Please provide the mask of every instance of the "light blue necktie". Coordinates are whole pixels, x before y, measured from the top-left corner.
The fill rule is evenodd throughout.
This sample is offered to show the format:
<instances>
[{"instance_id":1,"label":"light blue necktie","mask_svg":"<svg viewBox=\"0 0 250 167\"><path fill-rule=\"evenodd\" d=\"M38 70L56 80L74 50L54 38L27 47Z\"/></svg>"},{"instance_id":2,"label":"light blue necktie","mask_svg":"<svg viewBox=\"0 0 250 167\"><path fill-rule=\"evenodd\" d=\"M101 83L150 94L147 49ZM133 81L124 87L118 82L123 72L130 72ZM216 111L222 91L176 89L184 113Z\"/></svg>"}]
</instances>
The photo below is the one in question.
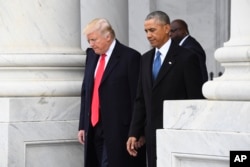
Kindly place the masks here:
<instances>
[{"instance_id":1,"label":"light blue necktie","mask_svg":"<svg viewBox=\"0 0 250 167\"><path fill-rule=\"evenodd\" d=\"M157 76L161 66L161 57L160 56L161 54L158 50L155 56L156 56L156 57L153 64L152 75L153 73L153 79L155 80Z\"/></svg>"}]
</instances>

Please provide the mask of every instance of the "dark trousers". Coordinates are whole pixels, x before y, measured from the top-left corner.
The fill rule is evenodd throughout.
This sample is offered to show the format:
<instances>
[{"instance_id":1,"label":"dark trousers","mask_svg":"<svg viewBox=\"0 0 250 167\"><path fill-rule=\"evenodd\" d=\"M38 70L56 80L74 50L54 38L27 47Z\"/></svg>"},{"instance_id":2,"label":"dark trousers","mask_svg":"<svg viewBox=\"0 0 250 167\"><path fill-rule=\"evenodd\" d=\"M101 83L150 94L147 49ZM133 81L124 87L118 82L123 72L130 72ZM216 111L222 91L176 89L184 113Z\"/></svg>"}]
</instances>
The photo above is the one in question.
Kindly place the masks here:
<instances>
[{"instance_id":1,"label":"dark trousers","mask_svg":"<svg viewBox=\"0 0 250 167\"><path fill-rule=\"evenodd\" d=\"M94 146L98 161L99 167L108 167L108 159L106 147L104 140L103 131L102 123L100 122L99 121L95 127L93 127L93 142Z\"/></svg>"}]
</instances>

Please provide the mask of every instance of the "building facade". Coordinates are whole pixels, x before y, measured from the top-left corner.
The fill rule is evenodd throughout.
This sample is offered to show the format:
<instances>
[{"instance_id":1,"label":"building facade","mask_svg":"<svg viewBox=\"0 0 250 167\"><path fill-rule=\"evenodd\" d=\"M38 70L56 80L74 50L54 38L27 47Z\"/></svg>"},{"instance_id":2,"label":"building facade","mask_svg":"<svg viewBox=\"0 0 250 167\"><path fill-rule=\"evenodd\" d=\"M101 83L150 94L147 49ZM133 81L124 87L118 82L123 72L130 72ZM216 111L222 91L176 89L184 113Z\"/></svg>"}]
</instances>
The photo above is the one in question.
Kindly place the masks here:
<instances>
[{"instance_id":1,"label":"building facade","mask_svg":"<svg viewBox=\"0 0 250 167\"><path fill-rule=\"evenodd\" d=\"M232 85L218 85L223 81L228 82L236 79L241 81L248 80L249 54L249 32L245 30L250 27L245 21L250 13L244 10L249 6L247 0L219 0L188 0L182 1L160 0L108 0L99 1L95 0L52 0L48 1L34 0L20 1L16 0L8 1L0 0L0 103L0 167L15 167L70 166L79 167L83 166L83 147L77 141L78 122L80 109L80 99L81 85L84 72L85 50L89 45L82 33L82 29L92 18L103 17L108 19L114 27L118 40L134 48L143 53L150 48L144 32L143 23L147 14L155 10L162 10L169 14L171 20L179 18L186 20L189 26L190 34L196 38L202 45L207 55L207 66L210 78L216 79L204 85L204 94L208 99L219 100L235 100L240 99L248 101L248 82L237 82L232 92L230 89ZM206 100L196 105L204 109ZM235 46L246 46L242 49L234 50ZM224 69L227 69L221 78L217 79L220 72L224 73ZM236 13L243 10L243 14ZM230 92L224 96L223 92ZM164 127L169 128L168 124Z\"/></svg>"}]
</instances>

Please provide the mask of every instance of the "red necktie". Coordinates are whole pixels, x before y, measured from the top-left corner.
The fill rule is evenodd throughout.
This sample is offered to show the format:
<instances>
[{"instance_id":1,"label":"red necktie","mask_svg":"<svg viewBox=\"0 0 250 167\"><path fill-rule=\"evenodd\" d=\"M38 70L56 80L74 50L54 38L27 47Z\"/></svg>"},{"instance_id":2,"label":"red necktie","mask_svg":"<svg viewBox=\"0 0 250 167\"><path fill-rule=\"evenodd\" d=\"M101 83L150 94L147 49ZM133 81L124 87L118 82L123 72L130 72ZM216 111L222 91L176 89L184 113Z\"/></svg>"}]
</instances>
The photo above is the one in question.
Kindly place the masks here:
<instances>
[{"instance_id":1,"label":"red necktie","mask_svg":"<svg viewBox=\"0 0 250 167\"><path fill-rule=\"evenodd\" d=\"M97 123L99 119L99 110L100 106L99 99L99 86L103 75L105 64L105 56L107 55L103 54L102 53L99 63L98 69L97 69L95 78L94 82L94 86L92 99L91 114L91 122L94 127Z\"/></svg>"}]
</instances>

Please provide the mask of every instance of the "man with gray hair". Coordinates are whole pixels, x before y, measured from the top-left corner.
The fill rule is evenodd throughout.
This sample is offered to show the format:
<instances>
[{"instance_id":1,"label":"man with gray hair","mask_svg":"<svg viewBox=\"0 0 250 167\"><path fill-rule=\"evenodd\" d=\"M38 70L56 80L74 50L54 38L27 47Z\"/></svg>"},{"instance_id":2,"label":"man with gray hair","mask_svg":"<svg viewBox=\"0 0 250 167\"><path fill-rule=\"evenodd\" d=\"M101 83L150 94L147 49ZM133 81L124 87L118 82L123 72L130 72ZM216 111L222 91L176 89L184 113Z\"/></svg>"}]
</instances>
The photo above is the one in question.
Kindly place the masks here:
<instances>
[{"instance_id":1,"label":"man with gray hair","mask_svg":"<svg viewBox=\"0 0 250 167\"><path fill-rule=\"evenodd\" d=\"M136 99L132 120L129 133L129 137L127 141L127 149L130 155L136 157L138 154L138 142L140 135L145 132L148 167L156 167L157 162L156 149L156 129L160 129L163 128L163 100L194 99L202 99L203 97L201 89L202 87L203 81L198 59L196 55L188 50L172 42L169 35L171 29L170 26L170 20L167 14L161 11L154 11L147 16L144 23L144 27L147 38L153 48L151 49L142 56Z\"/></svg>"},{"instance_id":2,"label":"man with gray hair","mask_svg":"<svg viewBox=\"0 0 250 167\"><path fill-rule=\"evenodd\" d=\"M80 143L84 144L85 167L146 167L145 152L145 145L141 148L138 157L131 157L127 152L125 147L132 115L138 80L140 61L141 56L139 52L122 44L117 40L113 29L108 20L102 18L98 18L91 21L84 29L84 33L91 47L86 50L86 63L81 95L81 107L79 125L78 139Z\"/></svg>"}]
</instances>

